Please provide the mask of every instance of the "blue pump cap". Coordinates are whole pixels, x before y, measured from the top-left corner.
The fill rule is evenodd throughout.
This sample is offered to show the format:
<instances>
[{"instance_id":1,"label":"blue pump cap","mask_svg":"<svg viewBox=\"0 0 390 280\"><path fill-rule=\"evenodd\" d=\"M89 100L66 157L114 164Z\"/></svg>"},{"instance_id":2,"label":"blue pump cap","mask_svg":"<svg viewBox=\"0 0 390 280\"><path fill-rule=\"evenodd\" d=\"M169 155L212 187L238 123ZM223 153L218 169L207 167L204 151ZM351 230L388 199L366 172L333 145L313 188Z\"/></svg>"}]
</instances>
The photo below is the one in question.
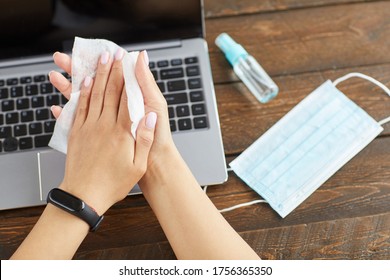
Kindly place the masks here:
<instances>
[{"instance_id":1,"label":"blue pump cap","mask_svg":"<svg viewBox=\"0 0 390 280\"><path fill-rule=\"evenodd\" d=\"M232 66L234 66L237 61L241 56L248 55L247 51L239 44L238 44L226 33L222 33L216 38L215 42L218 47L224 52L227 59Z\"/></svg>"}]
</instances>

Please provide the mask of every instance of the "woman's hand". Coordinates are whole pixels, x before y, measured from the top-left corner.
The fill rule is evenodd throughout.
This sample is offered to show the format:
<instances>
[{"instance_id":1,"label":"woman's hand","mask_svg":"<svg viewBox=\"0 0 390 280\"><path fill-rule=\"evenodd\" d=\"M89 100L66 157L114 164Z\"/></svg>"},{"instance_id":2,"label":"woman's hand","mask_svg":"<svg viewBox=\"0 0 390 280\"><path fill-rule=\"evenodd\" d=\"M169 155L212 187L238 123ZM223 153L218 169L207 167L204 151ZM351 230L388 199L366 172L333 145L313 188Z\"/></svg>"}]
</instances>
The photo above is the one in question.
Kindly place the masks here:
<instances>
[{"instance_id":1,"label":"woman's hand","mask_svg":"<svg viewBox=\"0 0 390 280\"><path fill-rule=\"evenodd\" d=\"M69 138L68 151L64 179L60 187L80 198L93 207L101 215L116 202L124 198L145 173L149 154L154 138L154 129L157 119L157 114L149 110L147 115L139 124L137 131L137 142L133 138L130 131L131 124L127 104L127 97L124 86L121 60L123 56L123 50L118 50L113 63L110 59L108 53L102 54L98 67L96 77L94 81L89 77L86 78L82 87L75 119ZM69 98L71 86L68 81L59 74L52 72L50 78L52 82L65 96ZM62 54L56 54L61 56L67 58Z\"/></svg>"},{"instance_id":2,"label":"woman's hand","mask_svg":"<svg viewBox=\"0 0 390 280\"><path fill-rule=\"evenodd\" d=\"M145 113L155 112L157 115L157 122L154 141L150 153L148 161L148 170L146 174L154 173L154 169L158 169L160 173L165 171L159 170L164 168L167 159L178 153L173 141L170 130L169 120L166 100L159 89L148 66L149 60L146 50L139 55L136 65L136 77L144 97ZM70 82L59 72L52 71L50 74L50 82L68 99L69 99L72 87ZM53 56L55 64L66 72L71 76L71 58L66 54L57 52ZM58 118L61 112L61 107L57 106L53 106L52 111L55 117ZM144 184L141 183L141 189Z\"/></svg>"}]
</instances>

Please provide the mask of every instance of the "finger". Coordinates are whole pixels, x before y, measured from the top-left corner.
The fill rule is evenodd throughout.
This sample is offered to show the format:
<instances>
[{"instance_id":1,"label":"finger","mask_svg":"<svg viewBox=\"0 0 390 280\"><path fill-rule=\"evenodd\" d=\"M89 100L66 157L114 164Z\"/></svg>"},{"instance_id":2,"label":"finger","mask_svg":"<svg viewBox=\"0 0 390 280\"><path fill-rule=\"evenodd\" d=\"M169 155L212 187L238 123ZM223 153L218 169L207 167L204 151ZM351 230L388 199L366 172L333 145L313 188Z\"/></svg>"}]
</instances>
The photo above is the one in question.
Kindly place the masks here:
<instances>
[{"instance_id":1,"label":"finger","mask_svg":"<svg viewBox=\"0 0 390 280\"><path fill-rule=\"evenodd\" d=\"M71 57L68 55L64 53L59 52L55 52L53 55L53 59L55 64L66 72L70 75L71 75Z\"/></svg>"},{"instance_id":2,"label":"finger","mask_svg":"<svg viewBox=\"0 0 390 280\"><path fill-rule=\"evenodd\" d=\"M105 91L110 71L111 67L111 62L110 55L106 50L100 57L95 79L92 89L90 100L90 106L88 114L88 119L93 120L97 120L100 116L102 111Z\"/></svg>"},{"instance_id":3,"label":"finger","mask_svg":"<svg viewBox=\"0 0 390 280\"><path fill-rule=\"evenodd\" d=\"M146 171L149 152L153 143L154 137L154 132L157 120L157 115L155 112L151 112L147 115L141 120L137 129L137 138L136 142L134 162L136 166L138 166L141 170Z\"/></svg>"},{"instance_id":4,"label":"finger","mask_svg":"<svg viewBox=\"0 0 390 280\"><path fill-rule=\"evenodd\" d=\"M75 119L73 127L78 128L82 126L85 122L86 119L88 115L89 104L93 81L91 77L87 76L85 79L82 87L80 93L79 101L77 107Z\"/></svg>"},{"instance_id":5,"label":"finger","mask_svg":"<svg viewBox=\"0 0 390 280\"><path fill-rule=\"evenodd\" d=\"M49 74L49 79L53 86L55 87L69 100L71 92L72 92L72 86L70 82L60 73L55 71L51 71Z\"/></svg>"},{"instance_id":6,"label":"finger","mask_svg":"<svg viewBox=\"0 0 390 280\"><path fill-rule=\"evenodd\" d=\"M170 126L169 121L167 104L165 99L159 88L156 83L152 74L148 66L149 62L148 56L146 51L143 51L141 56L139 54L135 69L136 77L144 98L145 110L146 114L147 113L152 111L157 113L159 121L159 130L165 133L165 132L170 131Z\"/></svg>"},{"instance_id":7,"label":"finger","mask_svg":"<svg viewBox=\"0 0 390 280\"><path fill-rule=\"evenodd\" d=\"M51 109L50 107L52 113L56 120L57 119L58 119L62 111L62 108L60 106L54 105L52 107L51 105Z\"/></svg>"},{"instance_id":8,"label":"finger","mask_svg":"<svg viewBox=\"0 0 390 280\"><path fill-rule=\"evenodd\" d=\"M117 120L119 105L124 84L123 74L122 67L122 60L124 53L123 49L119 48L116 53L114 57L115 59L113 63L104 95L104 105L103 109L102 116L106 117L110 120Z\"/></svg>"},{"instance_id":9,"label":"finger","mask_svg":"<svg viewBox=\"0 0 390 280\"><path fill-rule=\"evenodd\" d=\"M130 115L128 109L128 99L125 88L123 88L120 101L118 112L117 121L122 127L129 129L131 125L132 121L131 123Z\"/></svg>"},{"instance_id":10,"label":"finger","mask_svg":"<svg viewBox=\"0 0 390 280\"><path fill-rule=\"evenodd\" d=\"M151 72L148 66L149 60L146 50L141 53L143 54L138 56L138 58L135 69L136 78L143 94L144 99L147 106L152 107L154 111L162 111L160 110L166 111L166 102L160 90L155 81L154 77Z\"/></svg>"}]
</instances>

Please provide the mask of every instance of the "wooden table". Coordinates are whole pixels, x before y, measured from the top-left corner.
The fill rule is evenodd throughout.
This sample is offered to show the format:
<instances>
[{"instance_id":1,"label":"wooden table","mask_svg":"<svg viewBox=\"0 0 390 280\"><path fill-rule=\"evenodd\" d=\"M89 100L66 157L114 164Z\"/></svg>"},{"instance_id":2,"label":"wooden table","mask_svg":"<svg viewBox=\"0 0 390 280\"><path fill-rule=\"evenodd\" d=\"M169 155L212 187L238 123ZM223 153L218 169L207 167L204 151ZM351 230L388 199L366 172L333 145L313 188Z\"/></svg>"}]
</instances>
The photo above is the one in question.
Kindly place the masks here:
<instances>
[{"instance_id":1,"label":"wooden table","mask_svg":"<svg viewBox=\"0 0 390 280\"><path fill-rule=\"evenodd\" d=\"M390 1L344 0L205 0L206 29L227 162L231 161L275 123L309 93L328 79L332 80L352 71L358 71L372 76L390 87ZM386 124L383 133L347 164L286 218L282 219L266 204L246 207L224 214L227 220L263 259L390 259L390 125ZM88 236L77 252L75 259L175 259L174 254L158 222L143 196L127 198L110 209L99 231ZM222 32L227 32L247 49L266 69L280 87L280 93L276 99L267 104L259 104L234 74L223 55L214 44L215 37ZM9 258L34 225L43 209L43 207L0 212L0 259ZM375 118L379 120L390 115L390 98L372 84L359 79L352 79L338 86L342 91ZM208 187L208 195L219 209L258 198L256 194L231 172L228 181L222 185Z\"/></svg>"}]
</instances>

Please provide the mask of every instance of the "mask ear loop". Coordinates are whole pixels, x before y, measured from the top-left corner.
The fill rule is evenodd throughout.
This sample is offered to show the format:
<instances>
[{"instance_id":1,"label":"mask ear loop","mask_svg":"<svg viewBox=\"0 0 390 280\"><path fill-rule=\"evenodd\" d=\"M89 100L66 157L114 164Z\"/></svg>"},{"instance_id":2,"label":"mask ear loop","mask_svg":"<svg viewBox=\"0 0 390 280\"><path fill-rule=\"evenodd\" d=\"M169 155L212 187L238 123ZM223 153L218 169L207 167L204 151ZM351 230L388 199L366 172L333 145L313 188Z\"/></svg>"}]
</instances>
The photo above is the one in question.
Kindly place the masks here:
<instances>
[{"instance_id":1,"label":"mask ear loop","mask_svg":"<svg viewBox=\"0 0 390 280\"><path fill-rule=\"evenodd\" d=\"M361 73L355 72L353 72L339 78L334 81L333 84L335 87L340 83L352 77L356 77L361 78L367 80L371 82L379 87L390 96L390 89L382 83L371 77ZM381 125L385 124L389 122L390 122L390 116L378 122Z\"/></svg>"}]
</instances>

